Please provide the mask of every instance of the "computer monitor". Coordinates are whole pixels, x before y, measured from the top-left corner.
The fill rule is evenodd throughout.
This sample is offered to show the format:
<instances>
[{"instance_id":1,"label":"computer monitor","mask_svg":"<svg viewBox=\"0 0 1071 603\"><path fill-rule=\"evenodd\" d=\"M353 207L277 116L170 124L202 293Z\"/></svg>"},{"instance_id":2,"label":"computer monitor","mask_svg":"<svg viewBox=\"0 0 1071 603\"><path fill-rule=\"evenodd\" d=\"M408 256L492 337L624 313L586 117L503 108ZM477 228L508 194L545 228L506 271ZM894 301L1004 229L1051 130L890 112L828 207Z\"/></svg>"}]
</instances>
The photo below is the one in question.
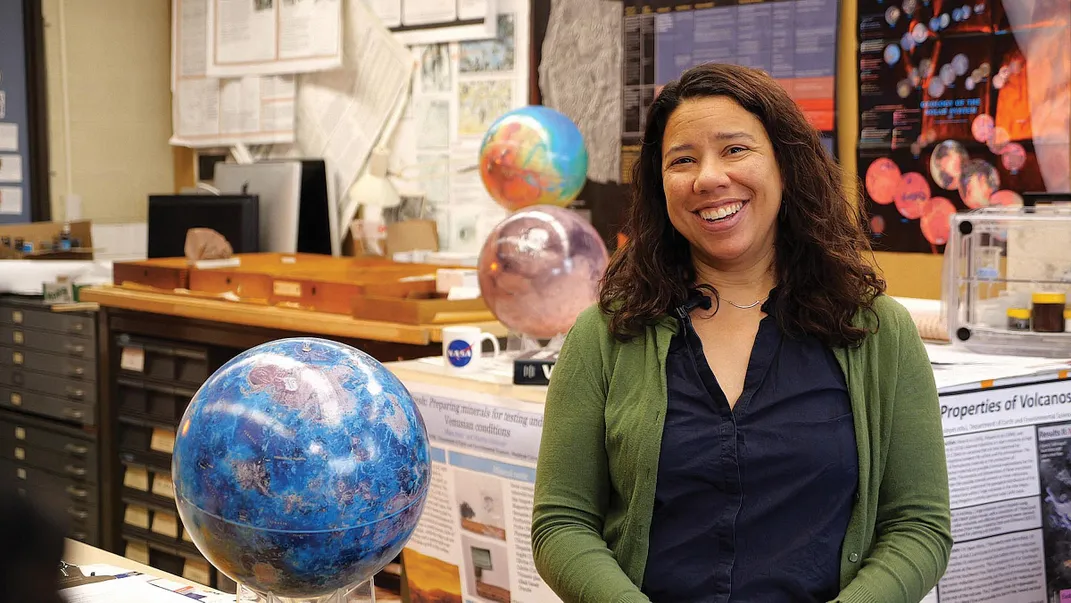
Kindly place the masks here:
<instances>
[{"instance_id":1,"label":"computer monitor","mask_svg":"<svg viewBox=\"0 0 1071 603\"><path fill-rule=\"evenodd\" d=\"M338 256L340 252L337 224L336 204L324 161L315 159L281 159L261 161L251 164L218 163L214 172L214 185L222 194L256 194L260 200L260 251L287 253L314 253Z\"/></svg>"},{"instance_id":2,"label":"computer monitor","mask_svg":"<svg viewBox=\"0 0 1071 603\"><path fill-rule=\"evenodd\" d=\"M188 230L194 228L209 228L218 232L228 241L235 253L254 253L260 251L258 197L248 195L229 195L184 194L180 195L149 195L147 218L148 241L147 254L148 258L181 257L185 256L185 243Z\"/></svg>"}]
</instances>

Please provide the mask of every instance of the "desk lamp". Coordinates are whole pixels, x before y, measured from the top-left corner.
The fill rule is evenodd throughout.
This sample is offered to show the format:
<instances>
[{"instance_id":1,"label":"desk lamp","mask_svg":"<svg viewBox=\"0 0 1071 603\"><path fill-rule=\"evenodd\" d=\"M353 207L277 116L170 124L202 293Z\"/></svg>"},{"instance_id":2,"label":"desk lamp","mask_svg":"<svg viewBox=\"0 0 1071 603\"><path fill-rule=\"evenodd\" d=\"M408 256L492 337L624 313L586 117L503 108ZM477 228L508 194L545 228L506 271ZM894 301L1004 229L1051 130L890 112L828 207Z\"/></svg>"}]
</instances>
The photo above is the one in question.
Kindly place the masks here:
<instances>
[{"instance_id":1,"label":"desk lamp","mask_svg":"<svg viewBox=\"0 0 1071 603\"><path fill-rule=\"evenodd\" d=\"M352 185L347 192L339 234L347 232L359 208L364 207L365 233L374 232L384 224L383 212L385 208L398 206L401 202L401 198L393 183L387 177L388 166L391 153L390 145L409 99L409 88L405 87L399 100L387 122L377 144L372 150L361 175ZM371 238L366 236L366 243Z\"/></svg>"}]
</instances>

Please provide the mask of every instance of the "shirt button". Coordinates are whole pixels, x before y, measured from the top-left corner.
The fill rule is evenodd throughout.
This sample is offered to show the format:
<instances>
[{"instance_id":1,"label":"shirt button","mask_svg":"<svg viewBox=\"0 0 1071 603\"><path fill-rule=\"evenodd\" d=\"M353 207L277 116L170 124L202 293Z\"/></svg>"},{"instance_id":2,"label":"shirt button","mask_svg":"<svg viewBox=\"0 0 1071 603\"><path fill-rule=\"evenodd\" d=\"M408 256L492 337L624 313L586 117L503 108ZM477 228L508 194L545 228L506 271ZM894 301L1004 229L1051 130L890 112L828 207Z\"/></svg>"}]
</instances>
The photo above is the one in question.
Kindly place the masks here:
<instances>
[{"instance_id":1,"label":"shirt button","mask_svg":"<svg viewBox=\"0 0 1071 603\"><path fill-rule=\"evenodd\" d=\"M849 556L849 561L853 563L857 562L859 558L859 554L852 552Z\"/></svg>"}]
</instances>

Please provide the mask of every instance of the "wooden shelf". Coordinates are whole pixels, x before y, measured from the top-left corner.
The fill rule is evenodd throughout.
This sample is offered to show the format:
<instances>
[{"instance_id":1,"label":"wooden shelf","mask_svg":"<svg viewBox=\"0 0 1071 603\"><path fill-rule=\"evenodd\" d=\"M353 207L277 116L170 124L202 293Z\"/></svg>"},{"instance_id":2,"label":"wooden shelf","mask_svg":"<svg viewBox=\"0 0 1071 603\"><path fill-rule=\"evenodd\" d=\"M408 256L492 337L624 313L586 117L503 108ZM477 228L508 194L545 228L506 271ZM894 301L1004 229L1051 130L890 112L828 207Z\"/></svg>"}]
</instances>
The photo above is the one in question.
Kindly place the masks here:
<instances>
[{"instance_id":1,"label":"wooden shelf","mask_svg":"<svg viewBox=\"0 0 1071 603\"><path fill-rule=\"evenodd\" d=\"M420 345L442 342L441 330L445 325L413 325L354 319L344 315L199 298L175 294L126 289L114 286L101 286L81 289L80 301L96 303L103 307L115 308L210 321L284 330L313 335L341 337ZM496 321L468 323L500 337L506 337L507 329Z\"/></svg>"}]
</instances>

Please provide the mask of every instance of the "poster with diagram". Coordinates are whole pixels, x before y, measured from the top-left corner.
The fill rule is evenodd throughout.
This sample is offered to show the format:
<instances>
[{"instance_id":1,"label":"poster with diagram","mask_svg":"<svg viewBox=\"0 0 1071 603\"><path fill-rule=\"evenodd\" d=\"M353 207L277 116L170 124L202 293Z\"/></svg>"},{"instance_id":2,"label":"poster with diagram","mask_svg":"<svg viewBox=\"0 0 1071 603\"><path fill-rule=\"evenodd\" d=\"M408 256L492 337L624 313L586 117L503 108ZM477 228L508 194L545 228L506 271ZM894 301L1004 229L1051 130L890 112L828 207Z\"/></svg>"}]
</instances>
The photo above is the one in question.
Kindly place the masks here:
<instances>
[{"instance_id":1,"label":"poster with diagram","mask_svg":"<svg viewBox=\"0 0 1071 603\"><path fill-rule=\"evenodd\" d=\"M953 213L990 206L1021 206L1023 192L1071 191L1071 43L1071 4L1063 0L998 0L974 4L944 1L892 0L861 0L859 8L859 176L863 180L875 247L883 251L941 253L949 236L949 220Z\"/></svg>"},{"instance_id":2,"label":"poster with diagram","mask_svg":"<svg viewBox=\"0 0 1071 603\"><path fill-rule=\"evenodd\" d=\"M763 70L779 82L821 134L827 150L834 155L837 34L840 0L734 0L694 4L668 0L624 0L621 181L631 181L630 170L638 155L648 109L663 85L676 79L687 69L708 62L729 63Z\"/></svg>"}]
</instances>

